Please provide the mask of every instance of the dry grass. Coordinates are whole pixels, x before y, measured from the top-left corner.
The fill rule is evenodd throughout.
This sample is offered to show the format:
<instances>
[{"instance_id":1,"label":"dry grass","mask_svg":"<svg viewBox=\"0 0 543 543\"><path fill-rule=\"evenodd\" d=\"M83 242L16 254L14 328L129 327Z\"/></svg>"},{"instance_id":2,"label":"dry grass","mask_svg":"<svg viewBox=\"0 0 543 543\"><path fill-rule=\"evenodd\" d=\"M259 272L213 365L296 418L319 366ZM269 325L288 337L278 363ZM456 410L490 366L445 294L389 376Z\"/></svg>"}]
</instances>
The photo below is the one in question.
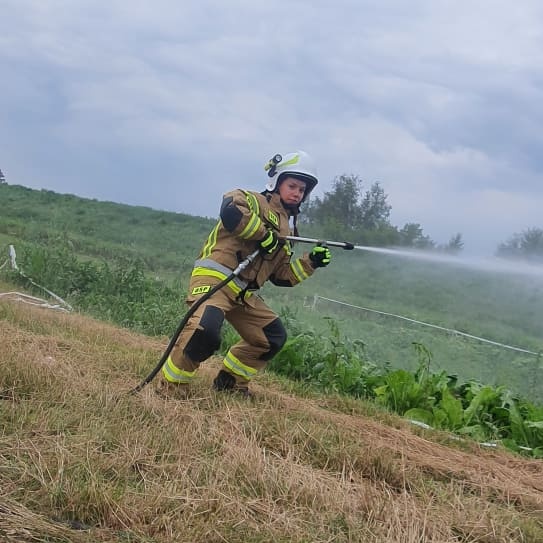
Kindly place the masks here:
<instances>
[{"instance_id":1,"label":"dry grass","mask_svg":"<svg viewBox=\"0 0 543 543\"><path fill-rule=\"evenodd\" d=\"M525 460L506 453L481 450L476 446L445 445L446 437L422 432L389 415L374 416L362 402L326 397L300 398L272 376L262 374L255 384L257 399L249 402L212 393L209 386L218 361L206 364L188 400L168 400L156 394L154 382L134 397L125 394L154 367L167 342L139 336L77 315L59 314L0 301L0 490L0 536L6 541L34 542L273 542L543 542L543 462Z\"/></svg>"}]
</instances>

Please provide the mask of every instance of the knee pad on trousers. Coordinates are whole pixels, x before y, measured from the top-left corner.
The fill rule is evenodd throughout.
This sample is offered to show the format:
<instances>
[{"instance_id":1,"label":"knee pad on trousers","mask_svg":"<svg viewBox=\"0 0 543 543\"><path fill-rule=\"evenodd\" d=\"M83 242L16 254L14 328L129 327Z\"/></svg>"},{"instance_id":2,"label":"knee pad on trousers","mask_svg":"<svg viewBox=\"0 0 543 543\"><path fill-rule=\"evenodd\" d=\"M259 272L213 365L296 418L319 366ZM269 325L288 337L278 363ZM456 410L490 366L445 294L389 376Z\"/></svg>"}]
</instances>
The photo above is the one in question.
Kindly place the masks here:
<instances>
[{"instance_id":1,"label":"knee pad on trousers","mask_svg":"<svg viewBox=\"0 0 543 543\"><path fill-rule=\"evenodd\" d=\"M221 309L213 306L207 306L204 311L197 328L186 345L183 353L194 362L201 362L207 359L220 347L221 341L220 331L224 320L224 314Z\"/></svg>"},{"instance_id":2,"label":"knee pad on trousers","mask_svg":"<svg viewBox=\"0 0 543 543\"><path fill-rule=\"evenodd\" d=\"M280 319L277 318L262 329L270 346L270 350L264 353L260 356L260 359L266 361L270 360L273 356L279 352L285 343L287 338L287 333Z\"/></svg>"}]
</instances>

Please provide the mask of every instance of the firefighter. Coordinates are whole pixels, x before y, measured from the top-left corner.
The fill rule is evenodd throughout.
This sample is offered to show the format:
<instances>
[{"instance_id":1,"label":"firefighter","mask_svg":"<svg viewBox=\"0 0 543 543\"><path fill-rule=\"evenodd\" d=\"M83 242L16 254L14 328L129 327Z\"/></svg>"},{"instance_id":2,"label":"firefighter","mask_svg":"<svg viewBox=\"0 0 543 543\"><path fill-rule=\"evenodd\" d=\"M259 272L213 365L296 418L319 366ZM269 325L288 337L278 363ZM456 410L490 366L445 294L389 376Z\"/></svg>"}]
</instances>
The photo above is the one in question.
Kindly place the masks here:
<instances>
[{"instance_id":1,"label":"firefighter","mask_svg":"<svg viewBox=\"0 0 543 543\"><path fill-rule=\"evenodd\" d=\"M289 235L297 235L296 220L302 204L318 183L317 174L310 156L302 150L284 155L275 155L265 166L269 179L262 193L239 189L225 193L220 210L220 219L209 235L194 265L188 291L187 301L189 305L205 295L217 284L228 277L241 261L258 249L260 253L249 267L202 303L188 321L162 368L163 383L168 390L183 390L194 378L201 363L218 350L221 342L221 329L225 318L241 336L241 340L230 348L213 383L214 390L236 392L250 397L249 383L285 343L287 335L280 318L265 303L257 292L267 280L278 286L293 286L310 277L316 268L327 266L332 258L328 247L316 245L311 251L298 258L294 257L290 243L283 238Z\"/></svg>"}]
</instances>

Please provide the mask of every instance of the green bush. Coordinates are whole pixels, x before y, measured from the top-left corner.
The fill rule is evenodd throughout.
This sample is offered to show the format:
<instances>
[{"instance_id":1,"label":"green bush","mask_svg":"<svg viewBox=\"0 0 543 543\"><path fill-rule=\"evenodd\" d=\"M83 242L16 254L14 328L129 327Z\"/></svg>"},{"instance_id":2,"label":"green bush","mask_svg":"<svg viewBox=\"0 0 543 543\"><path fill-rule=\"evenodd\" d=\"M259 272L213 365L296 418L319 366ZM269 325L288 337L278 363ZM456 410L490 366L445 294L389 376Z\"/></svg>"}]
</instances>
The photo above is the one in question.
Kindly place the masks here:
<instances>
[{"instance_id":1,"label":"green bush","mask_svg":"<svg viewBox=\"0 0 543 543\"><path fill-rule=\"evenodd\" d=\"M128 328L152 335L168 335L172 334L186 310L183 300L185 295L184 289L180 284L170 285L146 275L143 259L137 258L118 257L109 262L84 262L77 259L69 248L61 246L49 249L33 244L24 244L18 247L18 264L26 276L59 296L78 309ZM28 279L16 272L10 272L10 280L42 294Z\"/></svg>"}]
</instances>

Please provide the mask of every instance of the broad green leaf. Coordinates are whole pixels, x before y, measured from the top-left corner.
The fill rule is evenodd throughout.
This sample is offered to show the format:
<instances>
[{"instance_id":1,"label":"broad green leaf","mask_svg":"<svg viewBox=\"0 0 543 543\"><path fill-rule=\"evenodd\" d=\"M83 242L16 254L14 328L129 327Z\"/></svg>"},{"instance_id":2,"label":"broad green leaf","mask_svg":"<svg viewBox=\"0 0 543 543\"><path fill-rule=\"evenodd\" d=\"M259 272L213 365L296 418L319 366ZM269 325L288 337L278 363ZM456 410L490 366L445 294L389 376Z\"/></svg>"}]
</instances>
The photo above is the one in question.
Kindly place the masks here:
<instances>
[{"instance_id":1,"label":"broad green leaf","mask_svg":"<svg viewBox=\"0 0 543 543\"><path fill-rule=\"evenodd\" d=\"M461 401L454 397L447 387L442 389L442 398L439 405L446 414L449 423L449 427L451 430L455 430L461 427L464 422L464 412Z\"/></svg>"},{"instance_id":2,"label":"broad green leaf","mask_svg":"<svg viewBox=\"0 0 543 543\"><path fill-rule=\"evenodd\" d=\"M434 423L435 427L439 428L443 428L452 430L447 414L444 410L434 406L433 411L434 419Z\"/></svg>"},{"instance_id":3,"label":"broad green leaf","mask_svg":"<svg viewBox=\"0 0 543 543\"><path fill-rule=\"evenodd\" d=\"M434 426L434 417L431 411L419 408L412 408L405 412L404 415L405 418L413 420L427 424L430 426Z\"/></svg>"},{"instance_id":4,"label":"broad green leaf","mask_svg":"<svg viewBox=\"0 0 543 543\"><path fill-rule=\"evenodd\" d=\"M469 424L478 420L479 420L480 412L500 395L490 386L483 386L473 398L464 413L464 421Z\"/></svg>"}]
</instances>

